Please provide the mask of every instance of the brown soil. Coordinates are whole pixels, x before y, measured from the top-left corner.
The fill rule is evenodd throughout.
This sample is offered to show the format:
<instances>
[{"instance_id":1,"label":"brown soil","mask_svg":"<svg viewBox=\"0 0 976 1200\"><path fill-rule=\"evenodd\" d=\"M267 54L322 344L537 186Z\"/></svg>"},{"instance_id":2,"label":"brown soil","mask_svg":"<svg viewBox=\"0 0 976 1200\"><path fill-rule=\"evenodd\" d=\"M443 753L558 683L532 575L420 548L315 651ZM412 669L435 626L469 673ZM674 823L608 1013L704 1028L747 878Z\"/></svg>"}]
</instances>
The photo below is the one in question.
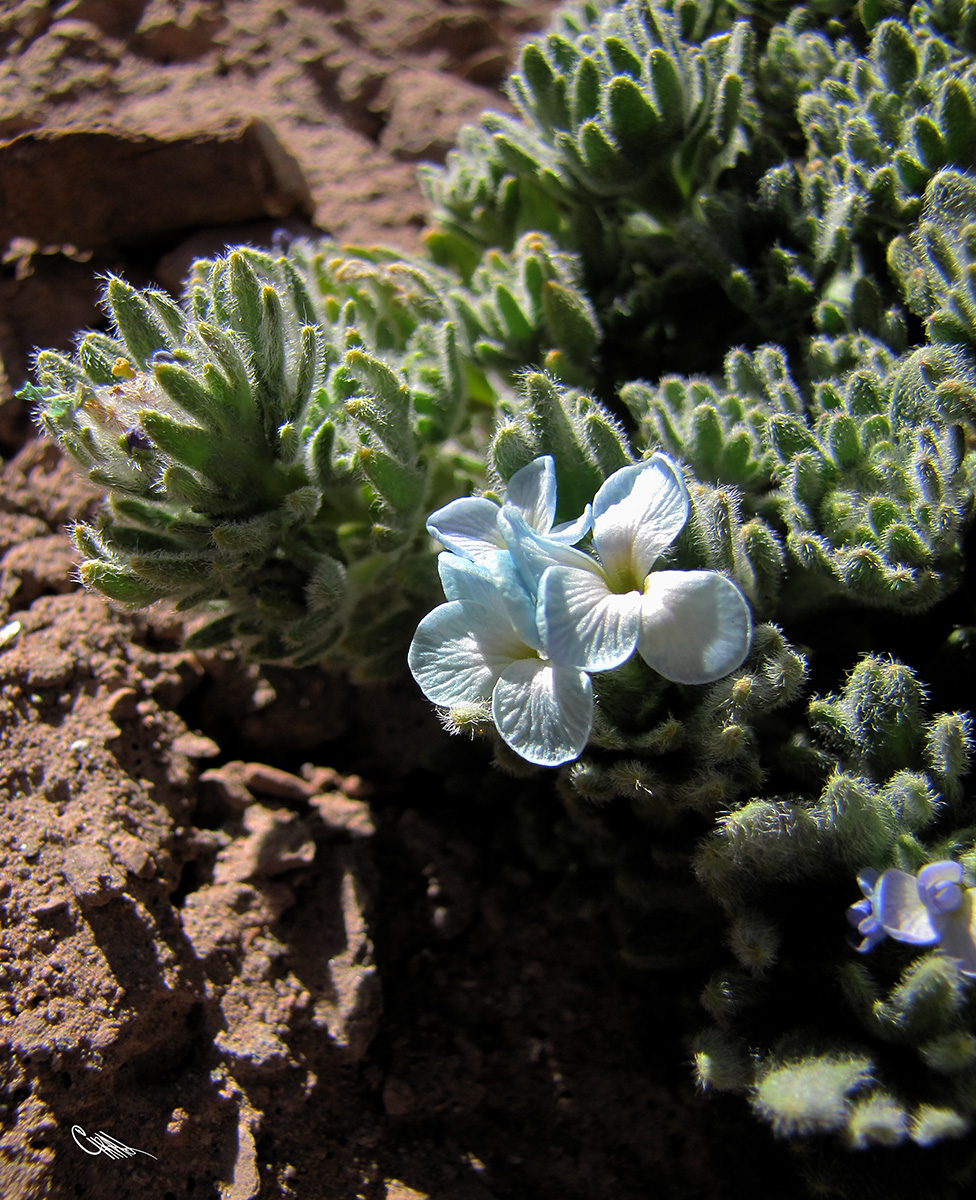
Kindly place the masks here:
<instances>
[{"instance_id":1,"label":"brown soil","mask_svg":"<svg viewBox=\"0 0 976 1200\"><path fill-rule=\"evenodd\" d=\"M0 12L0 434L4 458L0 504L0 1197L306 1200L725 1197L752 1175L693 1096L681 1033L694 1023L676 1002L674 983L629 972L600 922L556 914L560 880L531 870L520 848L512 795L531 786L494 775L477 749L449 742L412 686L355 688L336 676L241 667L231 655L181 652L179 625L164 613L129 616L76 589L65 523L91 512L98 499L48 444L29 439L29 417L14 398L33 345L68 347L75 330L99 324L96 275L109 270L176 289L191 257L235 241L266 242L278 225L417 249L424 212L413 163L442 157L461 122L494 104L517 37L543 20L547 0L71 0L20 0ZM89 1153L101 1131L139 1153Z\"/></svg>"}]
</instances>

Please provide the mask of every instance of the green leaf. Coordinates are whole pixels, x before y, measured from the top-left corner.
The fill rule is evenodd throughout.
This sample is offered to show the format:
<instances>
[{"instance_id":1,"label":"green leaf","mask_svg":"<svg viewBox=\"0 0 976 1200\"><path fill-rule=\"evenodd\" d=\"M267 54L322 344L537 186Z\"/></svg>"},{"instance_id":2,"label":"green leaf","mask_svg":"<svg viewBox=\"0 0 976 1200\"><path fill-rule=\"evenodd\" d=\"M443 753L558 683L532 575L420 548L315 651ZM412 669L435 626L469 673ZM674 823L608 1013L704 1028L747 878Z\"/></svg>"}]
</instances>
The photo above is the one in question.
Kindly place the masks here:
<instances>
[{"instance_id":1,"label":"green leaf","mask_svg":"<svg viewBox=\"0 0 976 1200\"><path fill-rule=\"evenodd\" d=\"M183 340L186 330L186 318L177 303L166 293L154 288L149 288L143 294L147 302L160 319L164 327L169 333L174 342L178 344Z\"/></svg>"},{"instance_id":2,"label":"green leaf","mask_svg":"<svg viewBox=\"0 0 976 1200\"><path fill-rule=\"evenodd\" d=\"M626 153L633 157L640 156L644 163L664 134L662 120L638 84L627 76L618 76L611 81L606 91L607 114L612 135ZM619 163L616 153L599 128L591 123L581 133L591 130L588 141L582 141L584 155L595 171L605 170L612 179L619 173Z\"/></svg>"},{"instance_id":3,"label":"green leaf","mask_svg":"<svg viewBox=\"0 0 976 1200\"><path fill-rule=\"evenodd\" d=\"M365 388L388 404L398 408L409 407L409 391L402 379L393 369L379 359L358 349L350 349L345 355L344 364L351 373Z\"/></svg>"},{"instance_id":4,"label":"green leaf","mask_svg":"<svg viewBox=\"0 0 976 1200\"><path fill-rule=\"evenodd\" d=\"M580 59L574 78L572 90L573 102L572 110L573 124L577 126L588 120L596 117L599 113L601 93L601 79L599 69L593 58L586 56Z\"/></svg>"},{"instance_id":5,"label":"green leaf","mask_svg":"<svg viewBox=\"0 0 976 1200\"><path fill-rule=\"evenodd\" d=\"M720 419L714 407L709 404L701 404L694 410L691 426L692 441L690 448L696 464L701 464L709 476L715 477L718 473L718 467L723 447L724 433Z\"/></svg>"},{"instance_id":6,"label":"green leaf","mask_svg":"<svg viewBox=\"0 0 976 1200\"><path fill-rule=\"evenodd\" d=\"M960 79L949 79L945 85L940 101L939 124L946 151L951 162L960 167L971 168L976 165L976 115L968 89Z\"/></svg>"},{"instance_id":7,"label":"green leaf","mask_svg":"<svg viewBox=\"0 0 976 1200\"><path fill-rule=\"evenodd\" d=\"M298 321L303 325L314 325L316 321L315 308L309 291L290 260L286 256L278 260L278 264L284 275Z\"/></svg>"},{"instance_id":8,"label":"green leaf","mask_svg":"<svg viewBox=\"0 0 976 1200\"><path fill-rule=\"evenodd\" d=\"M871 55L877 64L886 88L900 96L914 83L918 73L918 59L911 35L898 20L884 21L876 30L872 42Z\"/></svg>"},{"instance_id":9,"label":"green leaf","mask_svg":"<svg viewBox=\"0 0 976 1200\"><path fill-rule=\"evenodd\" d=\"M162 483L170 499L189 505L196 512L213 513L231 510L238 505L231 499L222 497L204 484L198 477L185 467L179 464L170 464L163 473Z\"/></svg>"},{"instance_id":10,"label":"green leaf","mask_svg":"<svg viewBox=\"0 0 976 1200\"><path fill-rule=\"evenodd\" d=\"M58 390L73 392L77 384L87 385L89 381L83 369L64 355L50 350L43 350L36 356L35 373L42 386L53 387L55 383Z\"/></svg>"},{"instance_id":11,"label":"green leaf","mask_svg":"<svg viewBox=\"0 0 976 1200\"><path fill-rule=\"evenodd\" d=\"M359 467L379 496L396 514L407 514L416 508L424 497L424 476L415 467L398 460L381 448L374 446L362 447L359 456Z\"/></svg>"},{"instance_id":12,"label":"green leaf","mask_svg":"<svg viewBox=\"0 0 976 1200\"><path fill-rule=\"evenodd\" d=\"M81 564L79 574L81 581L85 587L99 592L111 599L128 607L137 608L146 606L155 602L167 594L165 590L140 578L126 568L101 561L88 561Z\"/></svg>"},{"instance_id":13,"label":"green leaf","mask_svg":"<svg viewBox=\"0 0 976 1200\"><path fill-rule=\"evenodd\" d=\"M833 459L841 468L849 468L854 466L863 458L858 435L857 424L851 416L842 413L835 416L831 422L829 432L829 442Z\"/></svg>"},{"instance_id":14,"label":"green leaf","mask_svg":"<svg viewBox=\"0 0 976 1200\"><path fill-rule=\"evenodd\" d=\"M435 227L427 231L423 236L424 243L433 261L440 266L455 269L467 283L481 261L481 248L470 238L457 231L451 231Z\"/></svg>"},{"instance_id":15,"label":"green leaf","mask_svg":"<svg viewBox=\"0 0 976 1200\"><path fill-rule=\"evenodd\" d=\"M899 179L907 191L917 194L923 191L929 180L931 174L909 152L903 149L898 149L894 155L893 161Z\"/></svg>"},{"instance_id":16,"label":"green leaf","mask_svg":"<svg viewBox=\"0 0 976 1200\"><path fill-rule=\"evenodd\" d=\"M441 359L443 366L444 394L452 417L460 411L464 404L466 395L464 372L464 362L458 341L457 330L453 322L445 322L440 335L441 347Z\"/></svg>"},{"instance_id":17,"label":"green leaf","mask_svg":"<svg viewBox=\"0 0 976 1200\"><path fill-rule=\"evenodd\" d=\"M592 190L605 194L613 194L618 190L623 166L618 151L607 138L600 126L595 122L590 121L581 127L578 138L578 150L581 162L587 174L587 183Z\"/></svg>"},{"instance_id":18,"label":"green leaf","mask_svg":"<svg viewBox=\"0 0 976 1200\"><path fill-rule=\"evenodd\" d=\"M336 429L333 421L327 418L315 432L310 441L308 449L309 466L315 482L323 488L333 481L334 472L333 459Z\"/></svg>"},{"instance_id":19,"label":"green leaf","mask_svg":"<svg viewBox=\"0 0 976 1200\"><path fill-rule=\"evenodd\" d=\"M143 428L161 450L192 469L205 472L211 464L217 444L212 432L199 426L186 424L158 411L149 409L139 411L138 418Z\"/></svg>"},{"instance_id":20,"label":"green leaf","mask_svg":"<svg viewBox=\"0 0 976 1200\"><path fill-rule=\"evenodd\" d=\"M530 323L522 311L517 300L503 283L496 283L494 290L494 300L503 323L507 337L516 342L523 343L531 341L534 332Z\"/></svg>"},{"instance_id":21,"label":"green leaf","mask_svg":"<svg viewBox=\"0 0 976 1200\"><path fill-rule=\"evenodd\" d=\"M584 420L584 434L588 448L604 476L608 477L617 470L632 463L632 459L626 437L617 423L601 408L588 413Z\"/></svg>"},{"instance_id":22,"label":"green leaf","mask_svg":"<svg viewBox=\"0 0 976 1200\"><path fill-rule=\"evenodd\" d=\"M160 552L132 556L130 563L132 571L142 579L157 587L165 589L168 594L184 590L187 586L204 584L213 569L213 555L211 551L192 552Z\"/></svg>"},{"instance_id":23,"label":"green leaf","mask_svg":"<svg viewBox=\"0 0 976 1200\"><path fill-rule=\"evenodd\" d=\"M519 136L519 131L517 126L512 134L507 131L494 133L492 141L503 161L516 176L527 175L532 176L541 169L541 162L528 150L519 145L515 138Z\"/></svg>"},{"instance_id":24,"label":"green leaf","mask_svg":"<svg viewBox=\"0 0 976 1200\"><path fill-rule=\"evenodd\" d=\"M649 68L656 101L655 108L665 136L671 138L678 136L685 125L685 99L683 82L674 58L664 49L656 47L650 51Z\"/></svg>"},{"instance_id":25,"label":"green leaf","mask_svg":"<svg viewBox=\"0 0 976 1200\"><path fill-rule=\"evenodd\" d=\"M114 563L114 556L99 533L92 527L80 521L71 528L71 538L76 548L82 556L92 560Z\"/></svg>"},{"instance_id":26,"label":"green leaf","mask_svg":"<svg viewBox=\"0 0 976 1200\"><path fill-rule=\"evenodd\" d=\"M212 426L220 425L222 416L217 398L187 369L174 363L156 363L152 369L154 378L167 395L185 412L196 420L200 421Z\"/></svg>"},{"instance_id":27,"label":"green leaf","mask_svg":"<svg viewBox=\"0 0 976 1200\"><path fill-rule=\"evenodd\" d=\"M775 414L769 421L768 428L776 454L786 464L797 455L805 451L813 451L817 457L823 458L816 438L800 420L785 415Z\"/></svg>"},{"instance_id":28,"label":"green leaf","mask_svg":"<svg viewBox=\"0 0 976 1200\"><path fill-rule=\"evenodd\" d=\"M266 390L265 400L267 411L266 419L274 429L296 414L289 402L292 398L288 394L285 383L284 317L279 296L273 286L267 285L261 289L261 328L259 368L260 376Z\"/></svg>"},{"instance_id":29,"label":"green leaf","mask_svg":"<svg viewBox=\"0 0 976 1200\"><path fill-rule=\"evenodd\" d=\"M300 350L292 409L295 414L301 413L308 402L315 376L317 364L317 347L318 337L316 327L306 324L300 331Z\"/></svg>"},{"instance_id":30,"label":"green leaf","mask_svg":"<svg viewBox=\"0 0 976 1200\"><path fill-rule=\"evenodd\" d=\"M116 361L124 352L123 345L116 340L99 333L88 333L78 347L78 361L90 381L97 384L110 385L118 382L113 370Z\"/></svg>"},{"instance_id":31,"label":"green leaf","mask_svg":"<svg viewBox=\"0 0 976 1200\"><path fill-rule=\"evenodd\" d=\"M742 78L736 74L729 73L722 78L717 95L713 125L721 145L729 144L740 120L744 87Z\"/></svg>"},{"instance_id":32,"label":"green leaf","mask_svg":"<svg viewBox=\"0 0 976 1200\"><path fill-rule=\"evenodd\" d=\"M520 56L518 67L535 97L547 97L553 86L556 77L545 55L537 43L530 41L523 49Z\"/></svg>"},{"instance_id":33,"label":"green leaf","mask_svg":"<svg viewBox=\"0 0 976 1200\"><path fill-rule=\"evenodd\" d=\"M244 359L230 334L209 322L203 322L196 327L200 337L213 354L227 379L224 388L204 368L204 376L211 391L221 390L223 399L233 407L239 417L246 419L248 429L252 426L256 414L251 381Z\"/></svg>"},{"instance_id":34,"label":"green leaf","mask_svg":"<svg viewBox=\"0 0 976 1200\"><path fill-rule=\"evenodd\" d=\"M234 251L229 255L228 264L229 286L233 298L235 323L255 350L259 348L261 335L261 316L262 312L260 286L256 275L244 255L239 251Z\"/></svg>"},{"instance_id":35,"label":"green leaf","mask_svg":"<svg viewBox=\"0 0 976 1200\"><path fill-rule=\"evenodd\" d=\"M921 113L914 118L912 126L912 137L921 162L929 172L937 171L946 164L947 158L946 147L938 127L933 120Z\"/></svg>"},{"instance_id":36,"label":"green leaf","mask_svg":"<svg viewBox=\"0 0 976 1200\"><path fill-rule=\"evenodd\" d=\"M600 340L600 331L583 295L554 281L548 281L542 288L542 303L548 329L556 346L563 351L572 362L585 365L592 357Z\"/></svg>"},{"instance_id":37,"label":"green leaf","mask_svg":"<svg viewBox=\"0 0 976 1200\"><path fill-rule=\"evenodd\" d=\"M615 75L627 75L636 80L640 80L642 73L642 63L640 58L620 39L614 36L609 36L603 39L602 46L605 55Z\"/></svg>"},{"instance_id":38,"label":"green leaf","mask_svg":"<svg viewBox=\"0 0 976 1200\"><path fill-rule=\"evenodd\" d=\"M227 614L213 620L190 633L185 639L184 646L190 650L203 650L218 647L232 640L236 635L236 614Z\"/></svg>"},{"instance_id":39,"label":"green leaf","mask_svg":"<svg viewBox=\"0 0 976 1200\"><path fill-rule=\"evenodd\" d=\"M281 536L281 523L276 514L263 513L254 517L239 521L227 521L214 524L211 530L211 538L217 549L225 554L249 557L266 554L273 549L275 539Z\"/></svg>"},{"instance_id":40,"label":"green leaf","mask_svg":"<svg viewBox=\"0 0 976 1200\"><path fill-rule=\"evenodd\" d=\"M133 288L118 277L111 276L105 293L112 317L130 355L140 367L145 368L148 360L156 350L172 349L171 339L160 323L156 313L143 297Z\"/></svg>"},{"instance_id":41,"label":"green leaf","mask_svg":"<svg viewBox=\"0 0 976 1200\"><path fill-rule=\"evenodd\" d=\"M534 449L522 428L514 424L500 424L496 430L489 447L488 459L503 482L507 482L515 472L530 463L534 457Z\"/></svg>"},{"instance_id":42,"label":"green leaf","mask_svg":"<svg viewBox=\"0 0 976 1200\"><path fill-rule=\"evenodd\" d=\"M571 74L579 56L579 50L575 42L555 31L546 38L546 45L553 60L560 71L567 75Z\"/></svg>"}]
</instances>

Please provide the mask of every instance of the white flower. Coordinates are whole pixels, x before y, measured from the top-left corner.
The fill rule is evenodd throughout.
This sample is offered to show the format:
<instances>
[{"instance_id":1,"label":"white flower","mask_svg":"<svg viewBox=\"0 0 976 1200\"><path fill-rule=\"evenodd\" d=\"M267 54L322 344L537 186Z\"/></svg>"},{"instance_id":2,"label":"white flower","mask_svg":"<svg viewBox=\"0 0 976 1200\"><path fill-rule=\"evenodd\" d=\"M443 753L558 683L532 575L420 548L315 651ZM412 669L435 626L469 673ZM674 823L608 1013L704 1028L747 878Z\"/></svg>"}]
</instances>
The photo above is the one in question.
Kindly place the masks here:
<instances>
[{"instance_id":1,"label":"white flower","mask_svg":"<svg viewBox=\"0 0 976 1200\"><path fill-rule=\"evenodd\" d=\"M751 640L751 613L737 586L718 572L704 570L651 570L657 560L676 538L688 519L689 500L683 479L672 461L657 453L644 462L618 470L602 485L593 502L593 545L597 558L568 547L554 547L515 516L498 522L508 532L510 549L524 575L538 579L537 619L544 652L553 659L591 671L609 670L624 663L636 649L650 666L672 682L702 684L719 679L738 667L747 655Z\"/></svg>"},{"instance_id":2,"label":"white flower","mask_svg":"<svg viewBox=\"0 0 976 1200\"><path fill-rule=\"evenodd\" d=\"M556 476L553 458L547 455L539 457L511 476L501 506L484 497L469 497L457 499L431 514L427 522L427 530L448 549L472 561L481 561L507 548L498 526L499 515L516 513L535 531L561 544L574 545L589 531L591 520L590 505L576 521L554 526L556 507Z\"/></svg>"},{"instance_id":3,"label":"white flower","mask_svg":"<svg viewBox=\"0 0 976 1200\"><path fill-rule=\"evenodd\" d=\"M562 665L543 655L532 602L507 555L499 555L490 562L475 563L451 554L440 555L439 568L447 601L421 620L408 652L409 669L429 700L444 707L490 702L491 717L502 739L521 757L537 765L556 766L579 757L587 743L593 721L593 692L589 676L578 668Z\"/></svg>"}]
</instances>

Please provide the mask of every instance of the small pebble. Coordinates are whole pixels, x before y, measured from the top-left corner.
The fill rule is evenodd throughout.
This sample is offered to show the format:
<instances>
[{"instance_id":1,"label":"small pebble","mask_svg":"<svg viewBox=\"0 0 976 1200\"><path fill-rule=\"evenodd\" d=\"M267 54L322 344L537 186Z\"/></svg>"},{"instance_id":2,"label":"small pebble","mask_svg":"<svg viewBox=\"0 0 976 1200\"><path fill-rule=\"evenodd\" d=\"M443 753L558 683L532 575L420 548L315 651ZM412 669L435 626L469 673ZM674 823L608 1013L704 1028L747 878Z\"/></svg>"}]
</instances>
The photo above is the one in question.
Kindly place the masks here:
<instances>
[{"instance_id":1,"label":"small pebble","mask_svg":"<svg viewBox=\"0 0 976 1200\"><path fill-rule=\"evenodd\" d=\"M260 794L294 800L303 800L308 798L311 793L311 785L300 777L280 769L261 763L248 763L244 765L243 778L246 785L251 791Z\"/></svg>"},{"instance_id":2,"label":"small pebble","mask_svg":"<svg viewBox=\"0 0 976 1200\"><path fill-rule=\"evenodd\" d=\"M20 620L14 620L0 628L0 651L14 644L18 637L22 627Z\"/></svg>"}]
</instances>

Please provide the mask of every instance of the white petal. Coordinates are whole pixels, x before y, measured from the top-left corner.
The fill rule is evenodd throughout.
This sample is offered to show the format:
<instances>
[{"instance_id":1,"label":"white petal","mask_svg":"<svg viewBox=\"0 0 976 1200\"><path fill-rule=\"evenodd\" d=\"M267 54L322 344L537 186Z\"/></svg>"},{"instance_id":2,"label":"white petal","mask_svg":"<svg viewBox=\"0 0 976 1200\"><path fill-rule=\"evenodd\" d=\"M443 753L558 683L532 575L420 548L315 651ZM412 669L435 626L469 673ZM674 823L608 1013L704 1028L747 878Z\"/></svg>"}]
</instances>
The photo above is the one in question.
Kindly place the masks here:
<instances>
[{"instance_id":1,"label":"white petal","mask_svg":"<svg viewBox=\"0 0 976 1200\"><path fill-rule=\"evenodd\" d=\"M537 617L545 654L556 662L590 671L608 670L620 665L632 656L638 638L642 598L639 592L614 594L596 563L591 563L590 569L585 570L557 565L546 570L540 583Z\"/></svg>"},{"instance_id":2,"label":"white petal","mask_svg":"<svg viewBox=\"0 0 976 1200\"><path fill-rule=\"evenodd\" d=\"M598 566L592 557L579 550L539 534L529 526L519 512L509 505L504 505L498 518L498 528L524 582L531 594L536 594L541 577L547 568L557 563L588 570Z\"/></svg>"},{"instance_id":3,"label":"white petal","mask_svg":"<svg viewBox=\"0 0 976 1200\"><path fill-rule=\"evenodd\" d=\"M592 506L587 504L583 514L574 521L561 523L551 528L546 536L551 540L567 545L574 546L588 533L592 525Z\"/></svg>"},{"instance_id":4,"label":"white petal","mask_svg":"<svg viewBox=\"0 0 976 1200\"><path fill-rule=\"evenodd\" d=\"M586 746L592 725L593 711L592 682L584 672L558 666L540 659L523 659L508 667L496 684L492 698L492 716L501 737L521 757L536 765L557 766L577 758Z\"/></svg>"},{"instance_id":5,"label":"white petal","mask_svg":"<svg viewBox=\"0 0 976 1200\"><path fill-rule=\"evenodd\" d=\"M935 928L939 931L940 948L947 954L956 959L963 974L969 976L976 976L976 889L966 889L961 905L951 913L938 915L934 919Z\"/></svg>"},{"instance_id":6,"label":"white petal","mask_svg":"<svg viewBox=\"0 0 976 1200\"><path fill-rule=\"evenodd\" d=\"M929 913L919 896L918 882L914 875L893 868L885 871L880 877L875 886L872 905L879 923L888 935L898 941L920 945L933 944L938 938L938 934L931 921Z\"/></svg>"},{"instance_id":7,"label":"white petal","mask_svg":"<svg viewBox=\"0 0 976 1200\"><path fill-rule=\"evenodd\" d=\"M546 455L539 458L513 474L507 485L506 502L517 508L529 525L544 534L550 531L555 515L556 507L556 474L552 456Z\"/></svg>"},{"instance_id":8,"label":"white petal","mask_svg":"<svg viewBox=\"0 0 976 1200\"><path fill-rule=\"evenodd\" d=\"M593 501L593 539L595 548L611 580L625 572L631 573L639 580L643 580L656 560L672 543L687 522L689 502L684 480L670 459L658 453L644 462L618 470L602 485Z\"/></svg>"},{"instance_id":9,"label":"white petal","mask_svg":"<svg viewBox=\"0 0 976 1200\"><path fill-rule=\"evenodd\" d=\"M713 571L659 571L647 577L641 604L641 628L637 643L638 651L650 666L672 682L695 684L708 683L723 677L739 666L748 654L751 638L751 613L739 589L729 580Z\"/></svg>"},{"instance_id":10,"label":"white petal","mask_svg":"<svg viewBox=\"0 0 976 1200\"><path fill-rule=\"evenodd\" d=\"M458 600L468 600L491 605L495 589L490 572L486 568L484 559L478 563L454 553L445 551L438 556L438 571L445 596L449 601ZM505 551L496 551L500 554Z\"/></svg>"},{"instance_id":11,"label":"white petal","mask_svg":"<svg viewBox=\"0 0 976 1200\"><path fill-rule=\"evenodd\" d=\"M498 530L497 519L500 510L498 505L484 497L468 497L455 500L431 514L426 524L428 532L448 549L465 557L477 560L492 552L504 548L504 542Z\"/></svg>"},{"instance_id":12,"label":"white petal","mask_svg":"<svg viewBox=\"0 0 976 1200\"><path fill-rule=\"evenodd\" d=\"M509 552L503 550L494 552L475 562L451 553L444 553L438 556L438 569L447 600L473 601L494 609L502 608L521 641L534 650L541 649L541 638L536 627L535 602L524 586Z\"/></svg>"},{"instance_id":13,"label":"white petal","mask_svg":"<svg viewBox=\"0 0 976 1200\"><path fill-rule=\"evenodd\" d=\"M427 698L437 705L451 706L461 702L476 703L487 699L501 673L514 661L526 653L526 648L516 636L508 621L494 609L472 602L452 601L436 608L420 622L408 651L408 664L411 672Z\"/></svg>"}]
</instances>

